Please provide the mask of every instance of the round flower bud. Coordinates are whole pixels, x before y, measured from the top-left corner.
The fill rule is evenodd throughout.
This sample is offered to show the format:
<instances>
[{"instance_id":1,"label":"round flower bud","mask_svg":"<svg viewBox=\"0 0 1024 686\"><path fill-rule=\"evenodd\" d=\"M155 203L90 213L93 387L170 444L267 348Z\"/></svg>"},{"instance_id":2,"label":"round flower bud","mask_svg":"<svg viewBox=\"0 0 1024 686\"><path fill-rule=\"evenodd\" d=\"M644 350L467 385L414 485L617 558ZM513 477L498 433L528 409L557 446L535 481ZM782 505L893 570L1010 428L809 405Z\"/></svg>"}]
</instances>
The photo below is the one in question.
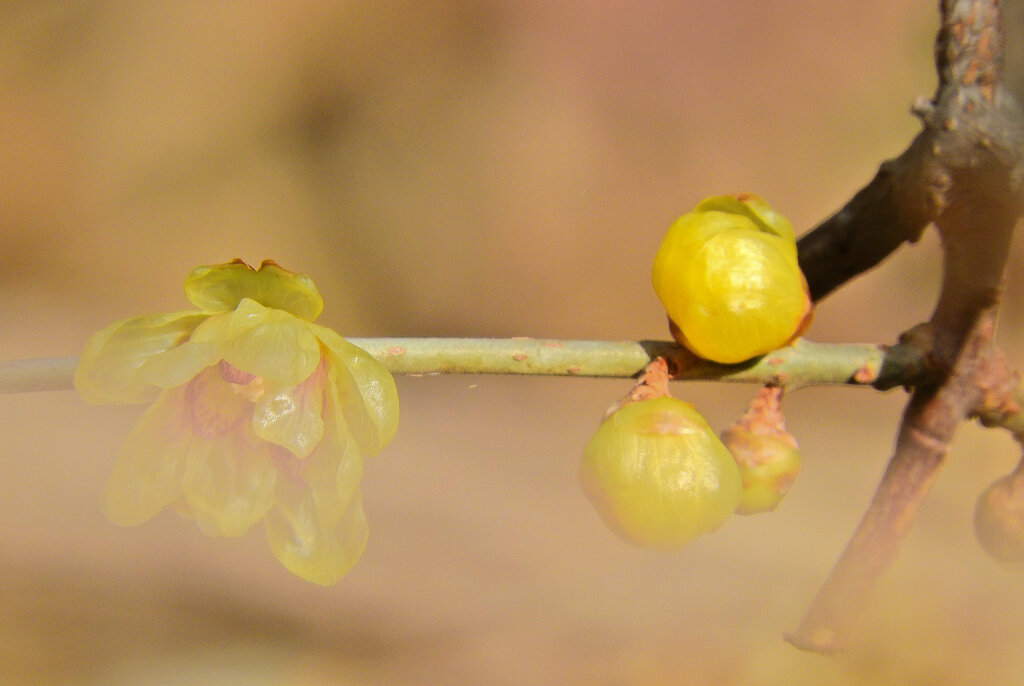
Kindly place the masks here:
<instances>
[{"instance_id":1,"label":"round flower bud","mask_svg":"<svg viewBox=\"0 0 1024 686\"><path fill-rule=\"evenodd\" d=\"M653 287L675 326L672 331L678 342L702 358L722 363L738 363L785 345L801 334L811 322L812 306L806 282L798 266L793 226L760 198L750 194L707 198L694 211L680 217L670 228L654 260L652 276Z\"/></svg>"},{"instance_id":2,"label":"round flower bud","mask_svg":"<svg viewBox=\"0 0 1024 686\"><path fill-rule=\"evenodd\" d=\"M982 493L977 502L974 519L975 530L977 538L985 550L993 557L1004 564L1019 565L1024 562L1024 483L1018 474L1010 474L999 479L993 483Z\"/></svg>"},{"instance_id":3,"label":"round flower bud","mask_svg":"<svg viewBox=\"0 0 1024 686\"><path fill-rule=\"evenodd\" d=\"M650 548L672 549L680 547L700 534L716 530L735 510L741 496L741 479L736 463L700 414L689 404L671 397L660 397L627 404L608 416L585 447L580 472L584 489L599 513L612 530L629 542Z\"/></svg>"},{"instance_id":4,"label":"round flower bud","mask_svg":"<svg viewBox=\"0 0 1024 686\"><path fill-rule=\"evenodd\" d=\"M755 431L743 425L734 425L722 433L722 440L737 462L742 479L742 496L736 512L740 514L754 514L774 510L786 494L799 473L801 461L796 442L790 434L783 432L767 435Z\"/></svg>"}]
</instances>

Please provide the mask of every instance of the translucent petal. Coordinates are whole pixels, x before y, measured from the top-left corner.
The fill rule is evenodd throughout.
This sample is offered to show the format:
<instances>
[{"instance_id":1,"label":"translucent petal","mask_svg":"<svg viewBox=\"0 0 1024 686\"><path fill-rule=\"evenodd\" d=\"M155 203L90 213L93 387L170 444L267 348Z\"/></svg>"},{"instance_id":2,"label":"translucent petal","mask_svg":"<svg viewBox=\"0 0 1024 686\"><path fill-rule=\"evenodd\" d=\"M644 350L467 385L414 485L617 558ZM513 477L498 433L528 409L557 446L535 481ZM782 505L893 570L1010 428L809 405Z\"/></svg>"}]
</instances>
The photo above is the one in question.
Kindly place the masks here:
<instances>
[{"instance_id":1,"label":"translucent petal","mask_svg":"<svg viewBox=\"0 0 1024 686\"><path fill-rule=\"evenodd\" d=\"M189 340L195 344L212 344L217 345L230 337L232 312L222 312L211 315L207 315L207 319L198 325L193 332Z\"/></svg>"},{"instance_id":2,"label":"translucent petal","mask_svg":"<svg viewBox=\"0 0 1024 686\"><path fill-rule=\"evenodd\" d=\"M267 307L284 310L306 321L314 321L323 309L323 301L315 285L308 276L291 272L270 261L265 261L257 271L239 260L226 264L197 267L187 278L184 285L187 298L199 308L211 311L230 311L235 309L243 299L249 298Z\"/></svg>"},{"instance_id":3,"label":"translucent petal","mask_svg":"<svg viewBox=\"0 0 1024 686\"><path fill-rule=\"evenodd\" d=\"M195 328L210 315L191 311L166 314L138 316L116 322L91 336L80 357L74 379L76 389L86 401L96 403L134 403L149 402L155 398L159 390L137 376L138 369L153 356L176 347L187 341Z\"/></svg>"},{"instance_id":4,"label":"translucent petal","mask_svg":"<svg viewBox=\"0 0 1024 686\"><path fill-rule=\"evenodd\" d=\"M277 471L267 451L259 449L255 440L247 441L239 430L213 442L195 438L188 453L182 484L182 490L196 520L203 532L211 536L241 536L273 506L275 482Z\"/></svg>"},{"instance_id":5,"label":"translucent petal","mask_svg":"<svg viewBox=\"0 0 1024 686\"><path fill-rule=\"evenodd\" d=\"M277 502L265 518L266 537L275 556L291 573L311 582L323 585L335 584L358 560L365 547L368 536L368 526L357 491L334 522L325 522L320 513L312 490L282 480L277 491Z\"/></svg>"},{"instance_id":6,"label":"translucent petal","mask_svg":"<svg viewBox=\"0 0 1024 686\"><path fill-rule=\"evenodd\" d=\"M163 393L152 406L147 409L125 440L105 487L103 510L109 520L117 525L132 526L143 523L180 497L182 476L192 436L183 413L183 389L173 389Z\"/></svg>"},{"instance_id":7,"label":"translucent petal","mask_svg":"<svg viewBox=\"0 0 1024 686\"><path fill-rule=\"evenodd\" d=\"M239 388L223 379L218 366L207 368L185 386L185 414L194 435L205 440L216 440L232 432L238 433L252 416L253 404L242 393Z\"/></svg>"},{"instance_id":8,"label":"translucent petal","mask_svg":"<svg viewBox=\"0 0 1024 686\"><path fill-rule=\"evenodd\" d=\"M222 359L238 369L263 378L278 386L294 386L309 377L318 365L321 355L319 343L310 329L311 325L282 310L267 308L250 299L243 299L236 310L226 317L196 331L193 340L197 342L216 341Z\"/></svg>"},{"instance_id":9,"label":"translucent petal","mask_svg":"<svg viewBox=\"0 0 1024 686\"><path fill-rule=\"evenodd\" d=\"M321 520L325 523L332 523L339 519L358 490L363 471L363 458L358 446L344 426L339 426L336 421L337 413L330 412L325 415L325 431L324 438L313 453L301 463L301 477L307 488L312 491Z\"/></svg>"},{"instance_id":10,"label":"translucent petal","mask_svg":"<svg viewBox=\"0 0 1024 686\"><path fill-rule=\"evenodd\" d=\"M136 374L138 380L163 388L170 388L183 385L206 368L218 362L220 358L217 344L210 342L198 343L187 340L185 343L151 357L140 366Z\"/></svg>"},{"instance_id":11,"label":"translucent petal","mask_svg":"<svg viewBox=\"0 0 1024 686\"><path fill-rule=\"evenodd\" d=\"M312 330L329 351L328 386L335 407L344 417L339 423L347 428L357 440L364 455L371 456L377 453L389 443L396 432L399 418L399 402L397 390L393 377L372 355L350 343L331 329L311 324Z\"/></svg>"},{"instance_id":12,"label":"translucent petal","mask_svg":"<svg viewBox=\"0 0 1024 686\"><path fill-rule=\"evenodd\" d=\"M322 363L317 370L299 385L275 389L271 387L257 400L252 417L252 427L257 436L285 448L299 458L306 458L320 442L324 432L324 424L322 419L326 378L326 366Z\"/></svg>"}]
</instances>

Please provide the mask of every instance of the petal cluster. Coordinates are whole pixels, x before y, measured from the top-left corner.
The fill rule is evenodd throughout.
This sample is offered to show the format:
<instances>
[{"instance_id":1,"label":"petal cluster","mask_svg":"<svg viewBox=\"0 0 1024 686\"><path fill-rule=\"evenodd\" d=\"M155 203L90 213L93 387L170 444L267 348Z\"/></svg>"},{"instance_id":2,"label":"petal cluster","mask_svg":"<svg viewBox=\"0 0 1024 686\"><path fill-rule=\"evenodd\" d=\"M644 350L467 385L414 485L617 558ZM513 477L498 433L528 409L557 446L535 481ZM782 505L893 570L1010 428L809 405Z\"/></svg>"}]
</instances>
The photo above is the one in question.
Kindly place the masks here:
<instances>
[{"instance_id":1,"label":"petal cluster","mask_svg":"<svg viewBox=\"0 0 1024 686\"><path fill-rule=\"evenodd\" d=\"M267 261L257 271L237 260L227 264L196 268L185 281L186 296L199 310L128 318L111 325L90 337L76 370L75 387L87 401L101 403L140 403L154 401L130 433L120 451L104 494L104 511L112 522L124 525L142 524L167 506L196 521L202 531L213 536L240 536L262 519L273 554L294 574L318 584L333 584L358 560L367 540L367 524L358 492L364 457L377 453L391 440L397 428L398 400L394 380L378 361L331 330L313 323L324 305L312 280Z\"/></svg>"}]
</instances>

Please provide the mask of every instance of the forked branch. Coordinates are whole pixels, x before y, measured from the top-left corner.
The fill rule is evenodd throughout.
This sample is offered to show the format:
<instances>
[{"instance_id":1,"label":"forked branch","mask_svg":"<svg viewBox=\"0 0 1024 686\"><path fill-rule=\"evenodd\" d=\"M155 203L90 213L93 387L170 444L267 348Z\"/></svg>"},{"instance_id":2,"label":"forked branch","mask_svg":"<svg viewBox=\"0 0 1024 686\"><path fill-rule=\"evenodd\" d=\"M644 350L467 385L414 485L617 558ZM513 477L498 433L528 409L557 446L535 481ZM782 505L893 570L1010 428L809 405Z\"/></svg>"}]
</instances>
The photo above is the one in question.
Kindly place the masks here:
<instances>
[{"instance_id":1,"label":"forked branch","mask_svg":"<svg viewBox=\"0 0 1024 686\"><path fill-rule=\"evenodd\" d=\"M858 272L871 267L905 240L915 240L926 222L935 222L944 243L944 278L939 300L923 337L928 343L928 360L938 373L936 379L917 386L907 406L890 464L857 531L796 632L787 638L797 647L822 652L838 651L848 644L857 617L878 577L893 560L942 464L958 424L978 410L985 390L1010 384L993 340L1011 236L1020 212L1022 121L1019 109L1002 82L1003 22L997 0L942 0L942 23L935 48L940 84L932 103L917 107L925 127L904 155L884 165L878 177L846 207L801 242L801 260L819 298ZM828 270L827 260L838 259L842 269L830 277Z\"/></svg>"}]
</instances>

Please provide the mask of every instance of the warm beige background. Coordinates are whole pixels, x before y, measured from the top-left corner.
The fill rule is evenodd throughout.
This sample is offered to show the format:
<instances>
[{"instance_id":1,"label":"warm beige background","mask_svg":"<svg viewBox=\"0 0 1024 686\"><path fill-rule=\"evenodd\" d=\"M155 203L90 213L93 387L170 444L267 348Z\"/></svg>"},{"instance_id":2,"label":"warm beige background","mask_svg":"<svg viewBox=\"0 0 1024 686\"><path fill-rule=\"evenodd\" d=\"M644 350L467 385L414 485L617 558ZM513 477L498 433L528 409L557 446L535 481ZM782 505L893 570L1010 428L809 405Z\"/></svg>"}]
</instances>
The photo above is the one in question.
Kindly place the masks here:
<instances>
[{"instance_id":1,"label":"warm beige background","mask_svg":"<svg viewBox=\"0 0 1024 686\"><path fill-rule=\"evenodd\" d=\"M745 190L762 193L803 231L835 209L916 132L907 105L932 90L931 39L938 20L932 3L887 0L847 3L794 0L423 2L106 1L9 0L0 4L0 358L75 354L91 331L128 314L186 308L179 282L195 264L270 257L313 276L328 301L322 321L349 335L518 335L608 339L665 337L663 316L648 286L649 261L667 224L707 194ZM853 529L885 462L904 395L845 389L803 390L787 402L789 423L804 447L805 472L776 514L735 520L676 555L629 548L604 529L575 484L577 456L604 408L629 387L626 381L453 377L399 379L404 421L394 445L369 464L363 490L373 532L364 559L339 586L325 590L292 578L272 559L259 530L240 540L210 540L171 513L133 531L111 527L98 512L97 498L114 452L140 409L89 407L67 392L0 397L0 681L4 684L873 684L1024 684L1022 579L991 564L972 540L971 513L976 494L1017 459L1007 436L967 426L895 569L886 577L852 651L834 660L803 654L783 643ZM821 305L812 339L887 341L928 315L937 279L937 247L932 235ZM694 384L677 388L720 428L743 410L751 388ZM1011 296L1001 336L1018 366L1024 319Z\"/></svg>"}]
</instances>

